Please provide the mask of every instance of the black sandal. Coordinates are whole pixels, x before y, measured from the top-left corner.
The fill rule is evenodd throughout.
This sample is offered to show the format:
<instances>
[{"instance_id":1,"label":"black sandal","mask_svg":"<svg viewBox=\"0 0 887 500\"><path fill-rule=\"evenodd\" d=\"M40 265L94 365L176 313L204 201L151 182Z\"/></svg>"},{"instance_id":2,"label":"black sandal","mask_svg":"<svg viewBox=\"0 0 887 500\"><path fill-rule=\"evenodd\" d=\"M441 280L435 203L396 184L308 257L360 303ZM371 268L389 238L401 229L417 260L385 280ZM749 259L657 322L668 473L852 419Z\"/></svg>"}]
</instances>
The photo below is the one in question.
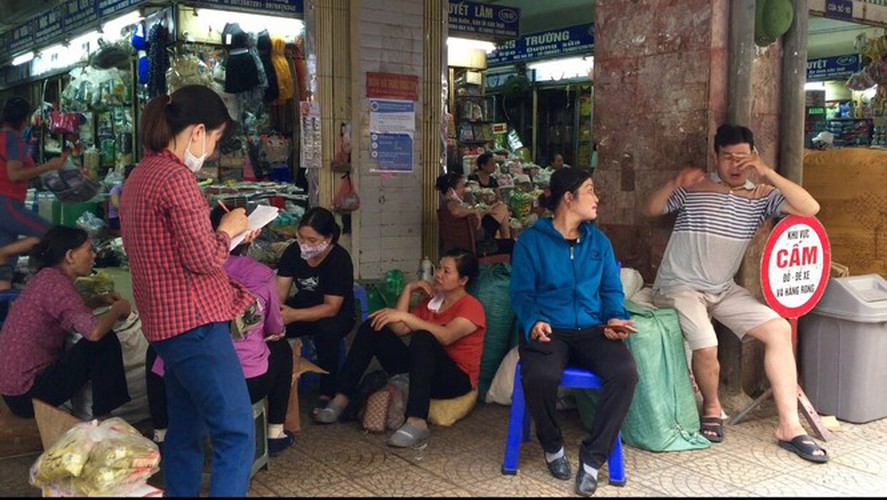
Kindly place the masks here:
<instances>
[{"instance_id":1,"label":"black sandal","mask_svg":"<svg viewBox=\"0 0 887 500\"><path fill-rule=\"evenodd\" d=\"M826 450L822 448L814 441L812 437L806 434L802 434L788 441L779 440L778 445L782 448L792 452L796 454L800 457L806 460L817 463L824 463L829 461L829 457ZM817 455L813 453L817 451L822 451L823 455Z\"/></svg>"},{"instance_id":2,"label":"black sandal","mask_svg":"<svg viewBox=\"0 0 887 500\"><path fill-rule=\"evenodd\" d=\"M724 440L723 423L723 419L719 417L709 416L701 418L701 429L702 435L712 443L719 443Z\"/></svg>"}]
</instances>

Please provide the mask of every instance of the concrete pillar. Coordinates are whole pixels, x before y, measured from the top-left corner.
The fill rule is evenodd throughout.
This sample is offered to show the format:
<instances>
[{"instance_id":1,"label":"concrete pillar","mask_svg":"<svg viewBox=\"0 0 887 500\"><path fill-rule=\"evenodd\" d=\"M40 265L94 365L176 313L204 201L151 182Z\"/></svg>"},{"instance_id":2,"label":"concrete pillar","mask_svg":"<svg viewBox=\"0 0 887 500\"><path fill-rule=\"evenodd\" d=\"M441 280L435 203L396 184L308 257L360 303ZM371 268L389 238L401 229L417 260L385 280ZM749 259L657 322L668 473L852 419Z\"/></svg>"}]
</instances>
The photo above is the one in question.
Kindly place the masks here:
<instances>
[{"instance_id":1,"label":"concrete pillar","mask_svg":"<svg viewBox=\"0 0 887 500\"><path fill-rule=\"evenodd\" d=\"M316 98L320 102L321 122L321 150L322 168L318 174L319 206L331 208L334 195L338 187L340 174L331 171L330 165L340 128L340 123L349 121L351 117L351 42L350 5L348 0L317 0L308 6L314 13L314 29L313 34L317 59L317 78L318 90Z\"/></svg>"},{"instance_id":2,"label":"concrete pillar","mask_svg":"<svg viewBox=\"0 0 887 500\"><path fill-rule=\"evenodd\" d=\"M640 213L647 196L686 166L697 166L712 172L716 168L713 141L716 128L727 120L752 127L760 153L768 164L777 166L780 132L779 111L783 50L778 42L762 48L754 45L754 1L739 0L648 0L642 10L632 0L597 0L596 10L594 133L598 144L599 163L594 177L600 199L598 223L611 240L617 257L624 266L639 269L647 282L652 284L672 229L675 216L646 219ZM758 348L754 343L742 345L729 333L722 336L722 387L736 407L742 404L742 392L757 392L763 379ZM769 226L762 228L751 245L737 280L754 293L760 294L760 254Z\"/></svg>"},{"instance_id":3,"label":"concrete pillar","mask_svg":"<svg viewBox=\"0 0 887 500\"><path fill-rule=\"evenodd\" d=\"M642 204L648 194L689 164L705 168L712 166L712 144L714 131L726 115L729 0L688 0L681 2L650 0L642 9L632 0L597 0L595 11L596 40L595 53L594 134L598 144L599 163L595 173L597 190L601 198L599 222L613 242L617 256L624 266L639 269L647 282L652 282L670 233L673 219L661 218L650 221L641 215Z\"/></svg>"},{"instance_id":4,"label":"concrete pillar","mask_svg":"<svg viewBox=\"0 0 887 500\"><path fill-rule=\"evenodd\" d=\"M422 147L424 162L422 172L422 255L430 257L433 262L437 262L439 243L437 211L439 204L439 194L435 187L436 179L444 170L446 162L446 144L441 135L443 128L442 119L446 119L442 108L445 102L443 85L448 74L446 42L448 34L448 12L449 2L445 0L426 0L424 10L424 43L423 48L425 59L421 81L425 98L422 103L423 109L422 134L423 140Z\"/></svg>"},{"instance_id":5,"label":"concrete pillar","mask_svg":"<svg viewBox=\"0 0 887 500\"><path fill-rule=\"evenodd\" d=\"M727 110L727 121L734 124L745 126L749 126L751 122L752 96L752 64L756 53L754 38L756 0L730 0L729 58L729 76Z\"/></svg>"},{"instance_id":6,"label":"concrete pillar","mask_svg":"<svg viewBox=\"0 0 887 500\"><path fill-rule=\"evenodd\" d=\"M807 0L794 0L794 20L790 29L783 38L781 112L780 113L780 128L782 135L780 140L779 171L785 177L801 185L803 178L803 166L805 115L805 94L808 23Z\"/></svg>"}]
</instances>

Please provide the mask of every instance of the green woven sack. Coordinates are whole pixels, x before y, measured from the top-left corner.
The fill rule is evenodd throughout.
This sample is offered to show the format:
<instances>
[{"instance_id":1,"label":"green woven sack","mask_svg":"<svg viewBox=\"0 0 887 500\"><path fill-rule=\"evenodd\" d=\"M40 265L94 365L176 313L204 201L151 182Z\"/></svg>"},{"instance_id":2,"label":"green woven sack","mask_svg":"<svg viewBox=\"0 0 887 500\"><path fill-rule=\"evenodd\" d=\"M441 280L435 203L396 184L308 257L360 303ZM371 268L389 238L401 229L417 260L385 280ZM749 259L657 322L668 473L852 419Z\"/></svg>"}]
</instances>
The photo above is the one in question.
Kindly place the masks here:
<instances>
[{"instance_id":1,"label":"green woven sack","mask_svg":"<svg viewBox=\"0 0 887 500\"><path fill-rule=\"evenodd\" d=\"M478 278L470 283L468 287L469 293L479 300L484 308L486 320L486 329L478 385L478 398L483 401L498 368L502 360L510 348L516 345L517 340L514 326L515 322L509 291L511 268L510 264L498 263L490 265L481 266Z\"/></svg>"},{"instance_id":2,"label":"green woven sack","mask_svg":"<svg viewBox=\"0 0 887 500\"><path fill-rule=\"evenodd\" d=\"M628 415L621 428L623 441L630 446L652 451L678 451L709 448L710 443L700 432L700 422L689 374L680 325L676 311L672 309L647 309L626 300L626 306L640 333L630 335L625 342L635 358L639 374L639 380ZM577 404L584 425L591 430L598 391L576 391Z\"/></svg>"}]
</instances>

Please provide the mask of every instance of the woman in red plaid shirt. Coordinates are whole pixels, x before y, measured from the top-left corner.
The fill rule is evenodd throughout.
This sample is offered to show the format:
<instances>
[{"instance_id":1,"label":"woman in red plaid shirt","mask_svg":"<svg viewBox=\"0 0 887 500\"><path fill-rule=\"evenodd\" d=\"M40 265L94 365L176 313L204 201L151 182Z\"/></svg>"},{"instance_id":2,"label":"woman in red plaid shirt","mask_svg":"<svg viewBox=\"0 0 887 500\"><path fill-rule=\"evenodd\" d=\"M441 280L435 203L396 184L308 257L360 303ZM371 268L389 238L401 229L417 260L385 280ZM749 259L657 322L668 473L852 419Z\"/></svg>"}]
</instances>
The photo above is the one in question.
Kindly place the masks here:
<instances>
[{"instance_id":1,"label":"woman in red plaid shirt","mask_svg":"<svg viewBox=\"0 0 887 500\"><path fill-rule=\"evenodd\" d=\"M229 332L229 323L255 300L244 286L229 280L222 266L228 258L230 239L248 228L244 209L235 209L224 216L215 232L209 218L210 208L193 175L233 127L231 119L221 98L209 88L193 85L153 99L146 105L141 122L145 157L132 172L120 200L121 235L130 261L134 295L146 338L165 363L169 426L162 448L167 496L199 496L204 458L201 444L208 428L213 445L211 496L246 496L255 449L253 417L246 382Z\"/></svg>"}]
</instances>

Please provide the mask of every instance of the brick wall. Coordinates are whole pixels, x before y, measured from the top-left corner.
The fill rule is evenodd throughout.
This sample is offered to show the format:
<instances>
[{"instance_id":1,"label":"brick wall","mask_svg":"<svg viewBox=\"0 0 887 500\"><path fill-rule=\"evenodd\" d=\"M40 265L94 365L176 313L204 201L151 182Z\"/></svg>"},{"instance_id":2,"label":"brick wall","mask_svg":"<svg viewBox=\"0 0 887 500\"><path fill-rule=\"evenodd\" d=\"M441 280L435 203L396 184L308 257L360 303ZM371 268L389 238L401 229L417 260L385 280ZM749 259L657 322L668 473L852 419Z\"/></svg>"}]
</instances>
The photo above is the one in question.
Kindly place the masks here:
<instances>
[{"instance_id":1,"label":"brick wall","mask_svg":"<svg viewBox=\"0 0 887 500\"><path fill-rule=\"evenodd\" d=\"M419 99L416 105L416 132L414 136L414 172L409 174L382 174L371 172L368 161L370 151L369 128L369 101L366 97L366 72L381 72L414 75L421 78L423 66L423 12L424 4L422 0L364 0L360 8L360 68L356 75L360 84L359 105L361 110L359 156L361 209L355 213L360 219L360 249L357 258L360 278L371 279L381 277L387 269L398 268L405 272L408 281L414 277L421 258L422 233L421 196L421 155L422 89L419 85Z\"/></svg>"}]
</instances>

